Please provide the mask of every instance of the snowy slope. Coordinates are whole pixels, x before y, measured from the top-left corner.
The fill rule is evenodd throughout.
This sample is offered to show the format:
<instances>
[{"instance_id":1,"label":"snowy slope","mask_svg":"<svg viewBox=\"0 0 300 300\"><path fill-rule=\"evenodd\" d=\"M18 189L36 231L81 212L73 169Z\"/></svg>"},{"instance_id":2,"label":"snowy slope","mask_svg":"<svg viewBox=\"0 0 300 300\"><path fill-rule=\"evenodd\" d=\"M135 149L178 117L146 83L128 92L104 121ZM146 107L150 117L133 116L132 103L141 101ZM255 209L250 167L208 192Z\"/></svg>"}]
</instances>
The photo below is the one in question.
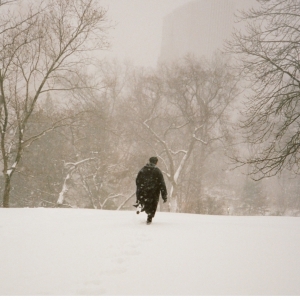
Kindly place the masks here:
<instances>
[{"instance_id":1,"label":"snowy slope","mask_svg":"<svg viewBox=\"0 0 300 300\"><path fill-rule=\"evenodd\" d=\"M0 296L9 295L300 295L300 218L284 217L252 217L208 216L184 214L158 213L150 226L145 225L146 214L137 215L133 212L72 209L44 209L0 209Z\"/></svg>"}]
</instances>

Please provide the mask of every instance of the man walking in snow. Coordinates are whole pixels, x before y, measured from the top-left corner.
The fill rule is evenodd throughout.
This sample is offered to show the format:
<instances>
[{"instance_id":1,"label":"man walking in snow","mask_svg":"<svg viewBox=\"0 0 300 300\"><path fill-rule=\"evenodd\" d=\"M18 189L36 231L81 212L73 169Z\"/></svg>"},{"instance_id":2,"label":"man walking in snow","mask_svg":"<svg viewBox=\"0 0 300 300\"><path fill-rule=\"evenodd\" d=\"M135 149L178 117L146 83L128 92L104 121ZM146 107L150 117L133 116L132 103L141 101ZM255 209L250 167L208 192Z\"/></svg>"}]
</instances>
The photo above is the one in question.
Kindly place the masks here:
<instances>
[{"instance_id":1,"label":"man walking in snow","mask_svg":"<svg viewBox=\"0 0 300 300\"><path fill-rule=\"evenodd\" d=\"M160 169L156 166L158 161L157 157L151 157L146 165L139 172L136 179L136 194L137 202L134 206L136 207L141 206L141 211L145 211L148 216L147 219L147 224L151 224L152 219L155 215L159 199L160 192L164 203L167 201L167 191L163 175Z\"/></svg>"}]
</instances>

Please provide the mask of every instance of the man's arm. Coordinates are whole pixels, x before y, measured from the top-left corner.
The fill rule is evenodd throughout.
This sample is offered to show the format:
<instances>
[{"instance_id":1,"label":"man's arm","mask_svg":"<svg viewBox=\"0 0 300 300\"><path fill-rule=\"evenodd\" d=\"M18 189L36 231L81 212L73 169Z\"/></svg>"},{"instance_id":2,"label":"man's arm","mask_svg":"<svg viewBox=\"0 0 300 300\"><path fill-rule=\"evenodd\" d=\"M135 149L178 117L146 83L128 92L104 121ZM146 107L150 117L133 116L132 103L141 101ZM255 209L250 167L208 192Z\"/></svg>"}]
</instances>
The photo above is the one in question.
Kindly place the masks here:
<instances>
[{"instance_id":1,"label":"man's arm","mask_svg":"<svg viewBox=\"0 0 300 300\"><path fill-rule=\"evenodd\" d=\"M136 197L138 203L140 201L141 187L141 179L142 175L140 170L136 178Z\"/></svg>"},{"instance_id":2,"label":"man's arm","mask_svg":"<svg viewBox=\"0 0 300 300\"><path fill-rule=\"evenodd\" d=\"M158 169L159 173L159 182L161 195L165 203L167 200L167 190L164 179L162 172Z\"/></svg>"}]
</instances>

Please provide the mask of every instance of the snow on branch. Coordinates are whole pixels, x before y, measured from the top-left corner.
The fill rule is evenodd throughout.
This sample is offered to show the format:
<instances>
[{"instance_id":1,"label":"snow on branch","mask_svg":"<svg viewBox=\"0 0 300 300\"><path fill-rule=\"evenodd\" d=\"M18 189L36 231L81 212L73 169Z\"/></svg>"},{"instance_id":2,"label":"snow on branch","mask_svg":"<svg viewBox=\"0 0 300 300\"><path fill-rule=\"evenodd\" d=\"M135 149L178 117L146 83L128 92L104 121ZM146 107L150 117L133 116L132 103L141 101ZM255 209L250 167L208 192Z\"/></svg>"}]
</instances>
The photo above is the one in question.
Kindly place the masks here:
<instances>
[{"instance_id":1,"label":"snow on branch","mask_svg":"<svg viewBox=\"0 0 300 300\"><path fill-rule=\"evenodd\" d=\"M194 132L193 137L194 139L206 145L209 143L205 141L204 142L201 138L197 138Z\"/></svg>"},{"instance_id":2,"label":"snow on branch","mask_svg":"<svg viewBox=\"0 0 300 300\"><path fill-rule=\"evenodd\" d=\"M124 201L124 202L121 203L117 209L118 210L119 210L132 198L135 194L135 192L134 192L128 196Z\"/></svg>"},{"instance_id":3,"label":"snow on branch","mask_svg":"<svg viewBox=\"0 0 300 300\"><path fill-rule=\"evenodd\" d=\"M13 165L12 165L10 169L8 169L6 173L7 173L8 176L12 175L11 174L15 169L17 165L17 161L15 161Z\"/></svg>"},{"instance_id":4,"label":"snow on branch","mask_svg":"<svg viewBox=\"0 0 300 300\"><path fill-rule=\"evenodd\" d=\"M73 166L71 167L75 168L79 165L83 163L91 160L95 160L97 158L93 157L92 158L88 158L75 163L69 162L70 163L65 163L64 165L65 167L69 166Z\"/></svg>"},{"instance_id":5,"label":"snow on branch","mask_svg":"<svg viewBox=\"0 0 300 300\"><path fill-rule=\"evenodd\" d=\"M125 195L119 194L115 194L108 196L103 202L101 205L100 200L99 203L102 210L102 206L103 208L104 206L107 202L108 200L119 197L123 196Z\"/></svg>"},{"instance_id":6,"label":"snow on branch","mask_svg":"<svg viewBox=\"0 0 300 300\"><path fill-rule=\"evenodd\" d=\"M203 128L203 124L199 127L195 128L194 132L192 136L195 140L200 142L206 145L209 143L205 141L200 138L196 137L196 133L202 126Z\"/></svg>"},{"instance_id":7,"label":"snow on branch","mask_svg":"<svg viewBox=\"0 0 300 300\"><path fill-rule=\"evenodd\" d=\"M182 150L176 151L176 152L169 149L170 152L174 155L180 154L181 153L185 154L188 152L186 150Z\"/></svg>"},{"instance_id":8,"label":"snow on branch","mask_svg":"<svg viewBox=\"0 0 300 300\"><path fill-rule=\"evenodd\" d=\"M62 205L64 201L64 197L66 193L68 190L68 180L71 178L72 174L78 165L82 164L82 163L96 159L97 158L91 157L93 158L88 158L75 163L70 163L72 162L67 163L63 163L65 167L70 166L72 166L71 167L67 173L67 174L64 180L63 186L58 198L57 203L58 205Z\"/></svg>"},{"instance_id":9,"label":"snow on branch","mask_svg":"<svg viewBox=\"0 0 300 300\"><path fill-rule=\"evenodd\" d=\"M61 192L59 193L59 197L57 201L58 206L59 205L62 205L64 200L64 196L65 194L68 190L67 184L67 180L71 177L70 174L67 174L67 176L65 178L63 186Z\"/></svg>"}]
</instances>

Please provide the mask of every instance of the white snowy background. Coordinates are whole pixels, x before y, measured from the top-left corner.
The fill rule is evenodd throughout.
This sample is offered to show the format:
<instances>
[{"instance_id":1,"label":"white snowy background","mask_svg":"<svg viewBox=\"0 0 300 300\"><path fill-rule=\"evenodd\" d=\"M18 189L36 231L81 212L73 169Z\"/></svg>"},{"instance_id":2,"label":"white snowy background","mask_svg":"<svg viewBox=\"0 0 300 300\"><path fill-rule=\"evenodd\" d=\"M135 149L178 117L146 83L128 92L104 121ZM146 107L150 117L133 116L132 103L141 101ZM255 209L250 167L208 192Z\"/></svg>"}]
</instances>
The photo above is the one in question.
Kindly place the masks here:
<instances>
[{"instance_id":1,"label":"white snowy background","mask_svg":"<svg viewBox=\"0 0 300 300\"><path fill-rule=\"evenodd\" d=\"M288 217L245 217L163 213L159 211L150 226L145 225L146 214L136 215L134 211L112 211L80 209L58 209L28 208L8 209L0 208L0 296L87 296L91 295L120 296L139 295L143 296L158 295L166 296L253 295L300 295L300 218ZM112 34L112 48L109 53L113 57L132 60L138 65L155 66L160 52L163 18L175 8L190 1L188 0L153 0L149 1L133 0L102 0L103 4L107 6L111 19L117 21L117 25Z\"/></svg>"},{"instance_id":2,"label":"white snowy background","mask_svg":"<svg viewBox=\"0 0 300 300\"><path fill-rule=\"evenodd\" d=\"M35 209L24 208L20 209L0 209L0 296L57 295L108 295L124 296L133 295L164 295L174 296L195 295L199 296L218 295L300 295L300 218L288 217L251 217L217 216L166 213L158 212L150 226L145 224L146 217L144 213L136 215L134 211L112 211L80 209Z\"/></svg>"}]
</instances>

